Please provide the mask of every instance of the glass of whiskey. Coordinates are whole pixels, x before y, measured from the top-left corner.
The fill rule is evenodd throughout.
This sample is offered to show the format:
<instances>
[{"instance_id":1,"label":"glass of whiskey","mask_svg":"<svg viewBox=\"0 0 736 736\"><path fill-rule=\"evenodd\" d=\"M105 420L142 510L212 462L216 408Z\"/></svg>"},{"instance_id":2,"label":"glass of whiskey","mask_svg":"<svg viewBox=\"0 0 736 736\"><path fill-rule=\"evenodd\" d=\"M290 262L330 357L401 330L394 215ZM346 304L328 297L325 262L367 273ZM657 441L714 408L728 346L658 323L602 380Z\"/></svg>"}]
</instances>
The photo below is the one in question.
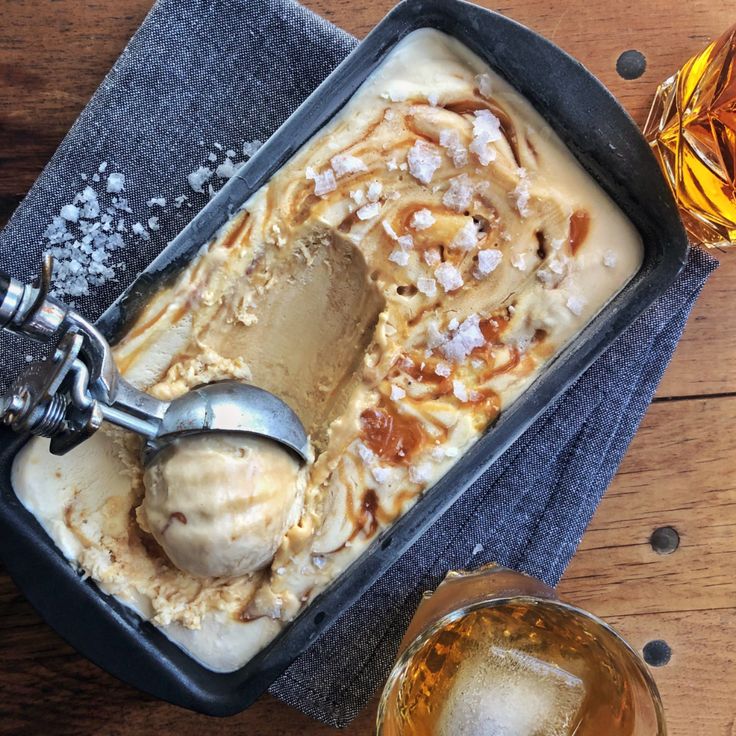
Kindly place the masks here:
<instances>
[{"instance_id":1,"label":"glass of whiskey","mask_svg":"<svg viewBox=\"0 0 736 736\"><path fill-rule=\"evenodd\" d=\"M666 736L662 702L650 673L638 655L613 629L593 615L560 601L552 588L535 579L492 564L473 572L450 572L434 593L426 593L400 646L398 658L384 688L377 715L377 736Z\"/></svg>"},{"instance_id":2,"label":"glass of whiskey","mask_svg":"<svg viewBox=\"0 0 736 736\"><path fill-rule=\"evenodd\" d=\"M687 61L682 68L659 86L643 131L658 160L677 202L683 222L693 243L712 247L736 244L736 24L699 54Z\"/></svg>"}]
</instances>

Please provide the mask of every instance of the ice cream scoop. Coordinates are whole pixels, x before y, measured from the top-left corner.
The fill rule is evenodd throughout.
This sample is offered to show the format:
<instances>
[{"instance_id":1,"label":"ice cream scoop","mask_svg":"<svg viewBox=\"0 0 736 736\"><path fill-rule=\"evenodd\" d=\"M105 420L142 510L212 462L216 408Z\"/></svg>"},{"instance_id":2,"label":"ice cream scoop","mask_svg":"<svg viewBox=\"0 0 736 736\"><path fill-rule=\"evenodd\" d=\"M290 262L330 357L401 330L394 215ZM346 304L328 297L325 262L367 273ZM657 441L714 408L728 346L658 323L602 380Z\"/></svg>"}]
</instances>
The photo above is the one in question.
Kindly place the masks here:
<instances>
[{"instance_id":1,"label":"ice cream scoop","mask_svg":"<svg viewBox=\"0 0 736 736\"><path fill-rule=\"evenodd\" d=\"M84 318L48 294L51 282L52 260L46 257L38 286L23 284L0 271L0 328L44 342L59 342L46 361L32 364L15 381L8 394L0 398L0 420L15 430L51 438L50 452L61 455L90 437L105 420L146 437L143 458L146 463L181 435L216 432L234 432L270 438L306 461L308 450L308 438L299 417L277 396L260 388L235 381L224 381L197 388L170 402L161 401L135 388L121 377L113 360L109 344L98 330Z\"/></svg>"},{"instance_id":2,"label":"ice cream scoop","mask_svg":"<svg viewBox=\"0 0 736 736\"><path fill-rule=\"evenodd\" d=\"M261 568L270 563L286 531L296 522L301 512L305 481L298 459L272 440L235 433L214 433L180 437L164 448L146 468L144 478L146 490L139 517L176 567L199 577L230 577L243 575Z\"/></svg>"}]
</instances>

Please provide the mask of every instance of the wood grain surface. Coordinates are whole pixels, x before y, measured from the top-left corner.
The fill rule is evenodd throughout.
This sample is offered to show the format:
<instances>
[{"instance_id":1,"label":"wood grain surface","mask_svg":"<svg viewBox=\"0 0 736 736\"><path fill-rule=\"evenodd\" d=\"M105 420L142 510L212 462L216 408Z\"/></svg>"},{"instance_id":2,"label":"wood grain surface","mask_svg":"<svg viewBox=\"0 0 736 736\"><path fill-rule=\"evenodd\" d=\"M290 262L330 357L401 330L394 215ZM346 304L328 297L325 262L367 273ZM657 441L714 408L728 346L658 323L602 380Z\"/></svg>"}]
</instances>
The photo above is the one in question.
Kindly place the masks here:
<instances>
[{"instance_id":1,"label":"wood grain surface","mask_svg":"<svg viewBox=\"0 0 736 736\"><path fill-rule=\"evenodd\" d=\"M736 320L734 316L735 253L721 256L721 267L708 283L655 400L561 584L562 596L610 620L639 651L651 640L665 640L673 650L669 664L652 669L663 696L671 736L736 736L736 656L732 642L736 619ZM0 225L10 215L150 7L150 0L0 0ZM0 568L0 734L227 734L315 736L334 732L266 696L240 716L219 720L193 714L136 693L79 656L42 622ZM643 122L656 84L735 20L731 0L692 0L684 4L661 0L507 0L495 5L486 0L481 3L533 27L577 57L611 89L639 123ZM363 36L393 4L390 0L362 4L348 0L308 0L305 4L357 36ZM638 80L624 81L616 72L616 58L626 49L638 49L647 56L647 70ZM655 552L649 542L653 530L673 526L681 536L678 550L666 556ZM344 733L364 736L373 732L374 701Z\"/></svg>"}]
</instances>

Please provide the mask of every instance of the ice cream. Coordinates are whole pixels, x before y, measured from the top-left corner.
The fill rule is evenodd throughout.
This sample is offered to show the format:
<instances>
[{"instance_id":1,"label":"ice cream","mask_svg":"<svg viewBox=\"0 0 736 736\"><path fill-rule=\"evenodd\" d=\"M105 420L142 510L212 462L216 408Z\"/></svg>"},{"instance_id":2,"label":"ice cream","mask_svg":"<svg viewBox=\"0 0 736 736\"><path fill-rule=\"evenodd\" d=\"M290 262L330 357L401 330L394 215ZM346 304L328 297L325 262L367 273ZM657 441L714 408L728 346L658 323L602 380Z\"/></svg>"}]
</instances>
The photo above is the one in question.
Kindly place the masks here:
<instances>
[{"instance_id":1,"label":"ice cream","mask_svg":"<svg viewBox=\"0 0 736 736\"><path fill-rule=\"evenodd\" d=\"M299 483L299 463L296 457L271 440L244 435L220 433L182 437L160 452L146 469L144 475L145 492L138 519L142 527L151 533L170 559L181 570L202 577L239 576L256 571L270 563L285 533L300 517L304 483Z\"/></svg>"},{"instance_id":2,"label":"ice cream","mask_svg":"<svg viewBox=\"0 0 736 736\"><path fill-rule=\"evenodd\" d=\"M50 457L44 440L32 440L16 459L12 479L17 494L73 563L213 670L239 668L270 641L455 463L639 269L643 248L637 231L525 99L461 43L439 32L425 29L409 34L389 54L340 113L290 159L233 217L176 280L151 300L113 352L126 379L161 398L174 398L199 383L229 378L251 381L283 397L301 417L315 447L315 460L302 469L304 489L298 520L286 514L255 536L272 543L281 524L284 530L270 565L238 577L197 577L175 568L150 533L136 522L147 506L136 443L121 432L100 431L66 457ZM194 550L173 549L167 537L184 531L175 516L167 532L158 532L174 558L187 554L186 565L213 572L210 550L196 562ZM162 504L155 521L161 531L179 504ZM220 535L232 520L201 519Z\"/></svg>"}]
</instances>

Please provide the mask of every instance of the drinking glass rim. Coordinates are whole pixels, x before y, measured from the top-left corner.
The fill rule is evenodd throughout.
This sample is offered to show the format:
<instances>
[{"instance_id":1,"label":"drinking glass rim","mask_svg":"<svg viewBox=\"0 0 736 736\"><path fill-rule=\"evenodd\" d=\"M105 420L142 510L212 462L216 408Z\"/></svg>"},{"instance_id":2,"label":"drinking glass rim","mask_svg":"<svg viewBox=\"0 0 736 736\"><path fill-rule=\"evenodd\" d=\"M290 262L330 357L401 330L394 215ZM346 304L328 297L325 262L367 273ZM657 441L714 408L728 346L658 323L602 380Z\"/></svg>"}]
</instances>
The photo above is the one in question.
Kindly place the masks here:
<instances>
[{"instance_id":1,"label":"drinking glass rim","mask_svg":"<svg viewBox=\"0 0 736 736\"><path fill-rule=\"evenodd\" d=\"M381 736L384 721L388 695L410 661L430 637L449 624L480 609L496 607L510 603L527 602L534 604L545 603L581 616L599 626L613 637L629 656L641 676L647 691L652 700L657 721L658 732L656 736L666 736L667 732L664 716L664 708L657 686L651 673L640 655L623 637L616 629L593 613L554 598L529 595L513 595L488 598L470 603L444 615L422 630L401 654L393 665L384 686L378 705L376 720L376 735Z\"/></svg>"}]
</instances>

